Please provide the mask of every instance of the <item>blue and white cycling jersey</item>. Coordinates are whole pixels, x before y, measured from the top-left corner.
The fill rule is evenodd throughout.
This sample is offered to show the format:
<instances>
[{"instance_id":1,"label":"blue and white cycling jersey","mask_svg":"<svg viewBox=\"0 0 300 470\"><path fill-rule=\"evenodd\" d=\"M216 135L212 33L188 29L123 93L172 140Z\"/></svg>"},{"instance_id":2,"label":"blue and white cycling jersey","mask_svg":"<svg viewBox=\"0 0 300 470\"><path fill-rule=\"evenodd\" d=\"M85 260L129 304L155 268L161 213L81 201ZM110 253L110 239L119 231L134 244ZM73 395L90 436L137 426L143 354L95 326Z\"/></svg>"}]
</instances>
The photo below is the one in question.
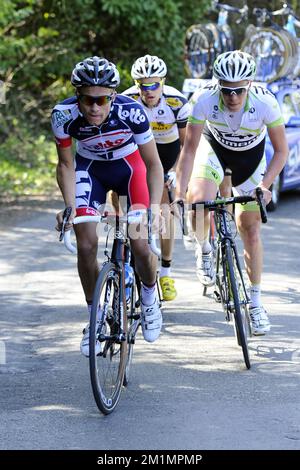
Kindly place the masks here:
<instances>
[{"instance_id":1,"label":"blue and white cycling jersey","mask_svg":"<svg viewBox=\"0 0 300 470\"><path fill-rule=\"evenodd\" d=\"M145 144L153 139L153 135L149 123L147 116L141 105L129 97L118 94L112 104L110 113L106 120L100 126L90 125L79 110L77 98L76 96L67 99L55 106L52 112L52 127L56 140L57 145L61 147L69 147L72 143L72 137L76 140L77 153L83 157L92 160L104 161L121 159L131 154L138 149L138 145Z\"/></svg>"}]
</instances>

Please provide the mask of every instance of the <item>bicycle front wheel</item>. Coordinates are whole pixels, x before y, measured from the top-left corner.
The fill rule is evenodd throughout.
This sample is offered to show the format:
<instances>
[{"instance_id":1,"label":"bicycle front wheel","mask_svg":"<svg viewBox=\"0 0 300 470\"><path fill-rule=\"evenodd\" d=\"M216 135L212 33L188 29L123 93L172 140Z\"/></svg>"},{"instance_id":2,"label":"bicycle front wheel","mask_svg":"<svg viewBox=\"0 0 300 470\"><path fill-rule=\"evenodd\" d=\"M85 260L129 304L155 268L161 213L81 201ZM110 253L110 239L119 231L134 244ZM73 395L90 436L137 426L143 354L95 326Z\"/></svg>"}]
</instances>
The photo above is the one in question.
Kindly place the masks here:
<instances>
[{"instance_id":1,"label":"bicycle front wheel","mask_svg":"<svg viewBox=\"0 0 300 470\"><path fill-rule=\"evenodd\" d=\"M229 301L231 305L231 311L233 314L235 331L238 344L242 349L245 364L248 370L251 366L248 347L247 333L248 327L247 302L246 294L244 293L243 282L241 278L241 274L236 257L236 254L233 250L229 241L227 240L225 248L225 253L227 264L228 287Z\"/></svg>"},{"instance_id":2,"label":"bicycle front wheel","mask_svg":"<svg viewBox=\"0 0 300 470\"><path fill-rule=\"evenodd\" d=\"M127 353L126 329L127 324L126 315L126 299L120 299L120 291L125 293L121 286L123 280L119 271L116 265L112 263L107 263L103 267L98 277L94 293L90 324L90 351L89 360L91 381L94 397L98 407L102 413L107 414L111 413L115 408L119 400L123 384Z\"/></svg>"},{"instance_id":3,"label":"bicycle front wheel","mask_svg":"<svg viewBox=\"0 0 300 470\"><path fill-rule=\"evenodd\" d=\"M127 301L127 358L124 377L124 386L127 386L129 382L131 363L132 363L133 351L134 346L137 332L141 322L140 318L140 314L138 310L140 302L140 294L137 285L135 275L133 281L131 288L130 297Z\"/></svg>"}]
</instances>

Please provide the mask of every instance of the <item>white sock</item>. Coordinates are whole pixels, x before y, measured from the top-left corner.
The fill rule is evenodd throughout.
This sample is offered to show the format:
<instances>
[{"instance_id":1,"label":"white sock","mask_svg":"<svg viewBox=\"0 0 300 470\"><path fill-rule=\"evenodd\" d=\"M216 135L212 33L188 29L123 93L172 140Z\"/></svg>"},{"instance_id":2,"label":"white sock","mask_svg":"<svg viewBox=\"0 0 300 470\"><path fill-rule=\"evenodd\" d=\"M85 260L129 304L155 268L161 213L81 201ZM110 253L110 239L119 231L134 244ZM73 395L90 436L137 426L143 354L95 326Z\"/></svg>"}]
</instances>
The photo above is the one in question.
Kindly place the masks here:
<instances>
[{"instance_id":1,"label":"white sock","mask_svg":"<svg viewBox=\"0 0 300 470\"><path fill-rule=\"evenodd\" d=\"M143 304L149 306L153 304L155 302L156 298L156 284L150 287L146 286L142 283L141 292L141 296Z\"/></svg>"},{"instance_id":2,"label":"white sock","mask_svg":"<svg viewBox=\"0 0 300 470\"><path fill-rule=\"evenodd\" d=\"M168 276L168 277L170 276L171 268L172 267L165 267L161 266L160 271L160 277Z\"/></svg>"},{"instance_id":3,"label":"white sock","mask_svg":"<svg viewBox=\"0 0 300 470\"><path fill-rule=\"evenodd\" d=\"M250 285L250 308L254 308L262 306L261 305L261 289L260 284Z\"/></svg>"}]
</instances>

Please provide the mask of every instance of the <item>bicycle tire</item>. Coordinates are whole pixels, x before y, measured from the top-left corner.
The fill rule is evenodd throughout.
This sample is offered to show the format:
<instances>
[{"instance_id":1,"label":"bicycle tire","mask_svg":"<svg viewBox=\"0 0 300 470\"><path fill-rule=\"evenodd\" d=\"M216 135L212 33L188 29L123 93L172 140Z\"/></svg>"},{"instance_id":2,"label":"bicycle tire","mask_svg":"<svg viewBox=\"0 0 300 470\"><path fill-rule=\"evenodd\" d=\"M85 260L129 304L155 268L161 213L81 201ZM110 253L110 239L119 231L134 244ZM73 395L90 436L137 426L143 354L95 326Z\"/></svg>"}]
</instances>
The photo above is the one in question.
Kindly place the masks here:
<instances>
[{"instance_id":1,"label":"bicycle tire","mask_svg":"<svg viewBox=\"0 0 300 470\"><path fill-rule=\"evenodd\" d=\"M94 291L90 325L90 338L89 342L90 350L89 360L90 372L90 376L94 397L99 410L104 414L109 414L114 410L119 401L122 389L124 377L127 354L127 346L126 335L123 340L115 338L120 334L120 283L125 281L122 277L120 280L120 273L118 267L113 263L109 262L104 264L99 274ZM123 309L124 328L127 329L127 321L126 308ZM101 345L101 351L97 356L95 349L97 339ZM124 285L122 290L124 294L123 305L126 305ZM102 312L98 314L99 308Z\"/></svg>"},{"instance_id":2,"label":"bicycle tire","mask_svg":"<svg viewBox=\"0 0 300 470\"><path fill-rule=\"evenodd\" d=\"M225 245L226 269L228 278L229 294L233 303L233 314L235 331L238 344L242 349L245 364L248 370L251 366L249 354L247 337L248 321L248 317L246 312L244 309L244 299L241 298L241 292L239 280L237 278L240 274L237 265L236 255L234 252L229 240L226 240Z\"/></svg>"},{"instance_id":3,"label":"bicycle tire","mask_svg":"<svg viewBox=\"0 0 300 470\"><path fill-rule=\"evenodd\" d=\"M137 332L140 325L140 315L137 310L139 299L137 301L137 286L135 276L134 277L132 285L130 298L127 304L127 356L124 375L123 385L128 386L132 361L134 345Z\"/></svg>"}]
</instances>

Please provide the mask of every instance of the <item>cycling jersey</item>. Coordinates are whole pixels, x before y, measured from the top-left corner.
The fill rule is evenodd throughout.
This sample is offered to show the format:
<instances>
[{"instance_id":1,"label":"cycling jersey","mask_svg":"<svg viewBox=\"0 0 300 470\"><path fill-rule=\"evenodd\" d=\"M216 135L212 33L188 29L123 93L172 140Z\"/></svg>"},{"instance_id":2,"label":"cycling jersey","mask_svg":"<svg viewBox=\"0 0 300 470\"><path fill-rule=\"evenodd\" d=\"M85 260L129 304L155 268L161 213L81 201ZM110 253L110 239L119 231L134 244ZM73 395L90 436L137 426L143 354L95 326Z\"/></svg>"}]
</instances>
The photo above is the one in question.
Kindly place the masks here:
<instances>
[{"instance_id":1,"label":"cycling jersey","mask_svg":"<svg viewBox=\"0 0 300 470\"><path fill-rule=\"evenodd\" d=\"M274 96L266 89L259 85L252 85L249 90L242 115L240 124L237 129L231 127L234 121L229 121L230 111L226 110L217 84L209 83L208 85L195 93L191 99L192 107L191 115L188 121L193 124L204 124L206 121L209 131L219 144L228 149L235 151L241 151L250 149L262 142L266 134L266 128L270 128L284 124L279 105ZM231 117L234 118L233 112Z\"/></svg>"},{"instance_id":2,"label":"cycling jersey","mask_svg":"<svg viewBox=\"0 0 300 470\"><path fill-rule=\"evenodd\" d=\"M80 111L78 105L77 96L67 99L56 105L52 112L52 127L58 146L65 147L71 146L72 142L72 138L76 139L77 153L81 156L88 159L101 161L114 160L126 157L136 151L139 145L145 144L153 139L153 135L147 117L141 105L129 97L117 95L112 104L109 115L105 121L99 126L89 124Z\"/></svg>"},{"instance_id":3,"label":"cycling jersey","mask_svg":"<svg viewBox=\"0 0 300 470\"><path fill-rule=\"evenodd\" d=\"M190 110L190 106L187 100L181 92L170 86L164 85L162 95L158 104L152 108L149 108L142 100L138 88L134 86L124 91L123 94L132 98L142 105L149 119L155 140L157 144L168 144L178 140L179 136L178 128L182 128L186 127L187 122Z\"/></svg>"}]
</instances>

